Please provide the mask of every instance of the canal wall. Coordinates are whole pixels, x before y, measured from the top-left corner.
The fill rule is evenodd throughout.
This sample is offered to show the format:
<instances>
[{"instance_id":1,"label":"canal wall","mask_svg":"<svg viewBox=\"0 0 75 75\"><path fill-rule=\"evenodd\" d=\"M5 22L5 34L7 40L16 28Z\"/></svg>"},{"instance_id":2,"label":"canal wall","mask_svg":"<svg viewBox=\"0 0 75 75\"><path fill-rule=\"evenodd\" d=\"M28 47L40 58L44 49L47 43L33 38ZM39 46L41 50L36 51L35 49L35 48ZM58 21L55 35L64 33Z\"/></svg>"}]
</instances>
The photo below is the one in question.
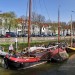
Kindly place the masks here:
<instances>
[{"instance_id":1,"label":"canal wall","mask_svg":"<svg viewBox=\"0 0 75 75\"><path fill-rule=\"evenodd\" d=\"M9 43L15 43L17 41L17 42L21 43L24 42L28 42L28 38L26 37L21 38L23 37L19 38L18 37L16 41L16 39L17 38L0 38L0 44L7 43L11 44ZM47 41L54 40L58 40L58 37L31 37L30 40L32 42L38 42ZM71 37L62 37L60 38L61 40L65 39L69 39Z\"/></svg>"}]
</instances>

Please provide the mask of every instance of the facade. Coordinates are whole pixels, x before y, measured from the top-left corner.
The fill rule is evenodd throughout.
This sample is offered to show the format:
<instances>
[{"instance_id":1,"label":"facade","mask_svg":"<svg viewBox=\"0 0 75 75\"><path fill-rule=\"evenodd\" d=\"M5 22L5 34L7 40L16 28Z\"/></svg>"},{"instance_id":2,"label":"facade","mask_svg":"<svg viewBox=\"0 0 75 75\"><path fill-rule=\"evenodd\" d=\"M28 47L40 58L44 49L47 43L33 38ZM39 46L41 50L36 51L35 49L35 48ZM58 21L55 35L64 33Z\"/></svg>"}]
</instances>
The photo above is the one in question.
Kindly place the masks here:
<instances>
[{"instance_id":1,"label":"facade","mask_svg":"<svg viewBox=\"0 0 75 75\"><path fill-rule=\"evenodd\" d=\"M54 33L51 28L51 25L47 23L44 23L40 24L32 24L31 27L30 32L31 30L31 34L35 34L36 35L40 34L40 25L41 27L41 34L45 34L45 35L49 34L52 35ZM11 28L11 32L14 32L20 35L23 34L28 34L28 24L24 23L20 23L19 22L18 27L17 29L13 28L15 29ZM60 34L63 35L70 34L70 27L69 26L65 26L64 30L61 28ZM5 29L3 25L4 25L4 20L2 20L2 27L0 27L0 35L5 35L7 31L8 32L9 31L6 27ZM55 31L55 34L58 34L58 27Z\"/></svg>"}]
</instances>

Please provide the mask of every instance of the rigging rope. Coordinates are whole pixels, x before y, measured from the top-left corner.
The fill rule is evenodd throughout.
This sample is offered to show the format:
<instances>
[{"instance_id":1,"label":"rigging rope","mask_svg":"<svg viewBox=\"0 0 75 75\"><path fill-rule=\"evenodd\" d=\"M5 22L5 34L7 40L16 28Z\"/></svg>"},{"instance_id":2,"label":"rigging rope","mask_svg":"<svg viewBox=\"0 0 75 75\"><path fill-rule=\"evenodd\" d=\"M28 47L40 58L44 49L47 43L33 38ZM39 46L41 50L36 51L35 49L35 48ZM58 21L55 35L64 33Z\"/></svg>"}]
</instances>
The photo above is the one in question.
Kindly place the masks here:
<instances>
[{"instance_id":1,"label":"rigging rope","mask_svg":"<svg viewBox=\"0 0 75 75\"><path fill-rule=\"evenodd\" d=\"M43 0L43 3L47 12L47 16L48 15L50 21L51 21L50 18L47 8L45 2L45 0Z\"/></svg>"}]
</instances>

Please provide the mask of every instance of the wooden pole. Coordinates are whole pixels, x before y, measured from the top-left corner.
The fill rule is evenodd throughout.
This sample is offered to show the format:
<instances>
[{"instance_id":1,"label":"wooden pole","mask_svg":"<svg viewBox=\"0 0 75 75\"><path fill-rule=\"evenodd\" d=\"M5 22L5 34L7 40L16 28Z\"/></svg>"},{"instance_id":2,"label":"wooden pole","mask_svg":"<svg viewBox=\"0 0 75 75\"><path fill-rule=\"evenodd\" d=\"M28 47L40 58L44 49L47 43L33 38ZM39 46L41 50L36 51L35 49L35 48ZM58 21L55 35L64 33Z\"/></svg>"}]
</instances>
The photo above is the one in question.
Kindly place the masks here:
<instances>
[{"instance_id":1,"label":"wooden pole","mask_svg":"<svg viewBox=\"0 0 75 75\"><path fill-rule=\"evenodd\" d=\"M71 48L72 46L72 14L71 17L71 25L70 36L70 40L71 38L70 42L71 40L70 44Z\"/></svg>"},{"instance_id":2,"label":"wooden pole","mask_svg":"<svg viewBox=\"0 0 75 75\"><path fill-rule=\"evenodd\" d=\"M29 0L29 13L28 24L28 50L30 47L30 32L31 28L30 30L31 20L31 0Z\"/></svg>"},{"instance_id":3,"label":"wooden pole","mask_svg":"<svg viewBox=\"0 0 75 75\"><path fill-rule=\"evenodd\" d=\"M58 52L59 54L59 50L60 38L60 15L59 6L58 9Z\"/></svg>"},{"instance_id":4,"label":"wooden pole","mask_svg":"<svg viewBox=\"0 0 75 75\"><path fill-rule=\"evenodd\" d=\"M58 43L60 43L60 12L58 7Z\"/></svg>"}]
</instances>

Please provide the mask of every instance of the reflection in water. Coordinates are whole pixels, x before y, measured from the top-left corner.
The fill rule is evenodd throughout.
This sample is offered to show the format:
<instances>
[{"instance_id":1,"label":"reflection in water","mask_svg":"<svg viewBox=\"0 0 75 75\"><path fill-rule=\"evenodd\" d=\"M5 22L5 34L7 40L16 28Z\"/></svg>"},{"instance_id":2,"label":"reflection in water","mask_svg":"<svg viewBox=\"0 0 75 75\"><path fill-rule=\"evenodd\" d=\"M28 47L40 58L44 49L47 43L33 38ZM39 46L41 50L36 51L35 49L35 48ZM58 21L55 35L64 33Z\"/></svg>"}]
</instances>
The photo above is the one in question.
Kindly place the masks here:
<instances>
[{"instance_id":1,"label":"reflection in water","mask_svg":"<svg viewBox=\"0 0 75 75\"><path fill-rule=\"evenodd\" d=\"M44 75L48 75L48 71L56 68L60 66L62 64L54 63L46 63L44 64L43 64L39 66L33 68L20 70L16 70L15 72L15 70L3 69L4 68L0 67L0 75L38 75L39 73L39 75L43 74Z\"/></svg>"}]
</instances>

